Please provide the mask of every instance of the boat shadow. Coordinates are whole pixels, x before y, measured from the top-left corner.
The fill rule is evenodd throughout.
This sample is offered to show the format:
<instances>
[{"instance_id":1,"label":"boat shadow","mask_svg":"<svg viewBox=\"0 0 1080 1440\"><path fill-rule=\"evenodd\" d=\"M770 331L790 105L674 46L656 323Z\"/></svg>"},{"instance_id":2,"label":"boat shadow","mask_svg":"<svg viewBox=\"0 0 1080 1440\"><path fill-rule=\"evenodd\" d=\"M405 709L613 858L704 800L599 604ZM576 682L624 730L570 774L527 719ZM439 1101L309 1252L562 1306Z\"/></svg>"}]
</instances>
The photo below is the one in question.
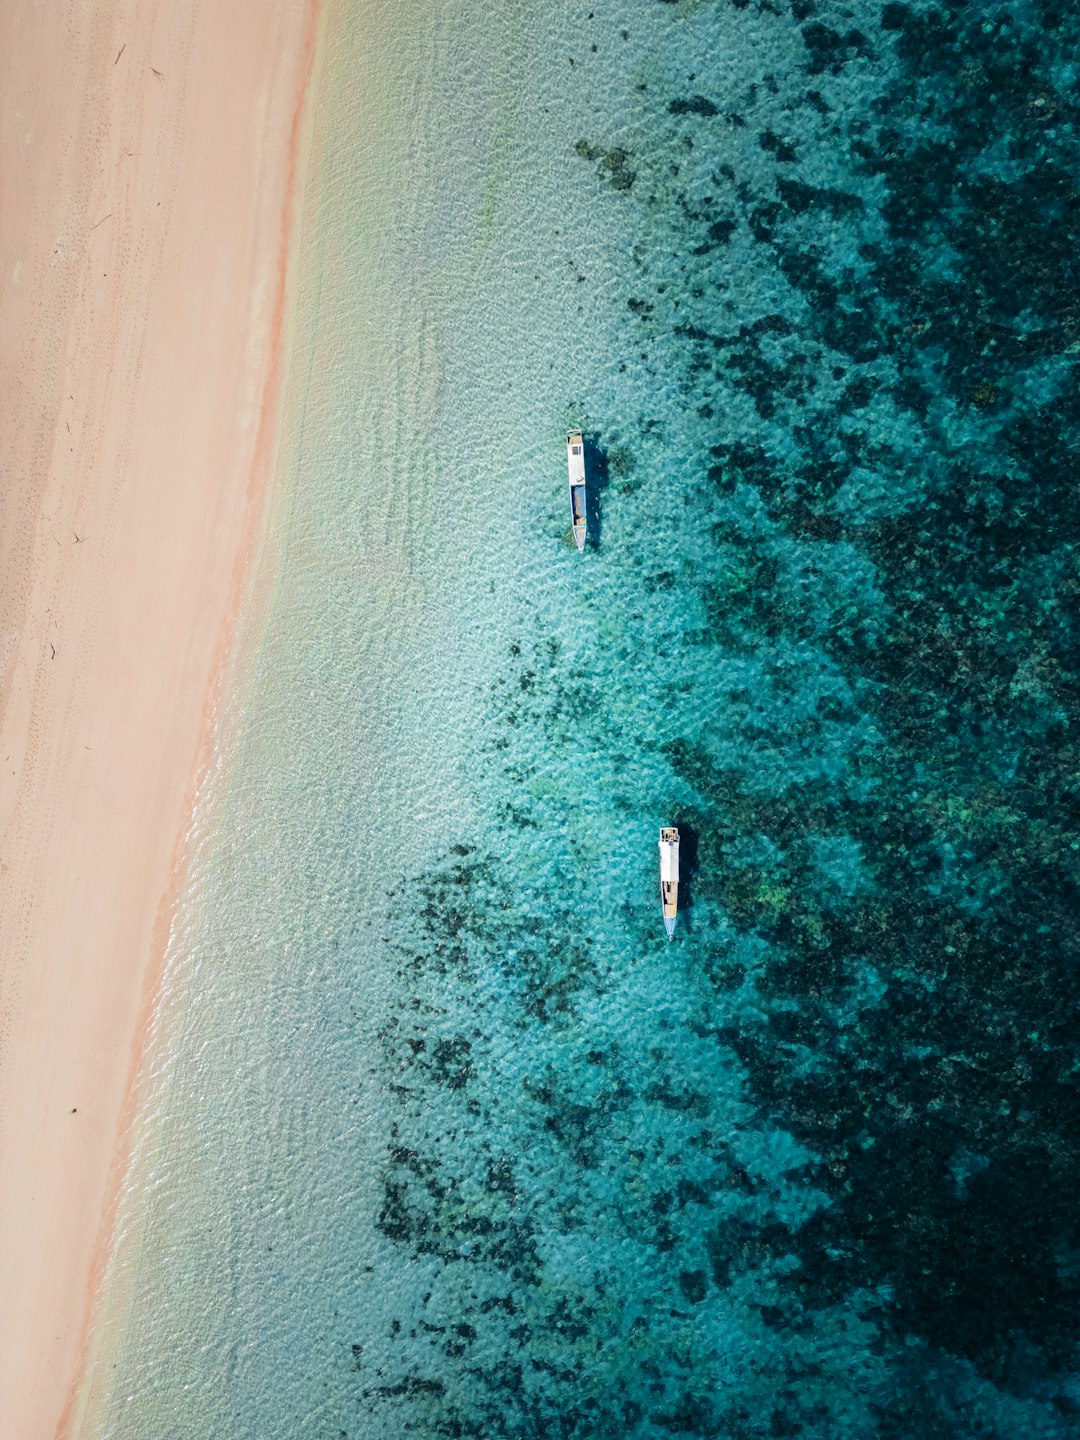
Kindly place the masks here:
<instances>
[{"instance_id":1,"label":"boat shadow","mask_svg":"<svg viewBox=\"0 0 1080 1440\"><path fill-rule=\"evenodd\" d=\"M590 546L599 548L602 536L602 512L601 495L610 482L608 454L596 432L586 432L583 436L583 442L586 482L586 502L587 532Z\"/></svg>"},{"instance_id":2,"label":"boat shadow","mask_svg":"<svg viewBox=\"0 0 1080 1440\"><path fill-rule=\"evenodd\" d=\"M699 865L699 835L693 826L676 817L674 822L679 831L679 920L688 935L694 932L694 916L693 912L695 881Z\"/></svg>"}]
</instances>

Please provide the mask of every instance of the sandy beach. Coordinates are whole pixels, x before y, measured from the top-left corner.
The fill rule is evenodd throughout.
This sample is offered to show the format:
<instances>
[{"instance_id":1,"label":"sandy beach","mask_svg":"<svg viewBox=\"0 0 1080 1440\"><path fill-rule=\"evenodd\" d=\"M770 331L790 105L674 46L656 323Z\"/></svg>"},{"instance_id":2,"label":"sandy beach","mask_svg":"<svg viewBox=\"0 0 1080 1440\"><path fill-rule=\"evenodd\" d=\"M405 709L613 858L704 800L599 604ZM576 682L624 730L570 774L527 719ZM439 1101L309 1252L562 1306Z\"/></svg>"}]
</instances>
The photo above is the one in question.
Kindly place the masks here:
<instances>
[{"instance_id":1,"label":"sandy beach","mask_svg":"<svg viewBox=\"0 0 1080 1440\"><path fill-rule=\"evenodd\" d=\"M315 44L317 0L239 0L138 5L111 0L62 7L15 0L0 12L0 426L0 1295L0 1435L35 1440L71 1433L74 1397L124 1164L135 1077L185 860L189 817L213 744L214 716L262 533L263 501L275 458L289 242L304 146L305 96Z\"/></svg>"}]
</instances>

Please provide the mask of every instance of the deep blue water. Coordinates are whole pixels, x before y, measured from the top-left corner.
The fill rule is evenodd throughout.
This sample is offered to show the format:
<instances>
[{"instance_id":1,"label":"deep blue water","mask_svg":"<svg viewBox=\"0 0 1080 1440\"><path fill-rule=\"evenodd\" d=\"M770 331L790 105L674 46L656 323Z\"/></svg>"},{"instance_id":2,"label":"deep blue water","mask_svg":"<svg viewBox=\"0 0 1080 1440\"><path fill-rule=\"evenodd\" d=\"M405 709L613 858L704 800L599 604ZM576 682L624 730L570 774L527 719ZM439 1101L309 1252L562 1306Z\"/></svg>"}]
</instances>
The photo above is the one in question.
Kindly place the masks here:
<instances>
[{"instance_id":1,"label":"deep blue water","mask_svg":"<svg viewBox=\"0 0 1080 1440\"><path fill-rule=\"evenodd\" d=\"M236 835L260 835L266 870L210 888L216 911L246 915L242 942L195 938L192 952L253 957L242 1078L275 1116L215 1213L258 1215L259 1238L223 1251L222 1313L236 1349L217 1391L210 1340L190 1382L219 1428L194 1420L150 1319L137 1365L168 1435L257 1434L363 1437L1027 1437L1080 1436L1080 1171L1077 786L1080 109L1080 17L1052 0L979 5L812 0L639 0L627 5L463 7L404 51L443 107L416 120L405 78L388 100L388 168L412 166L408 203L369 184L366 218L347 228L333 200L361 165L342 142L327 152L317 295L324 333L358 335L312 364L304 422L350 462L333 489L317 448L299 468L278 606L270 620L265 680L237 768ZM562 428L574 421L589 433L591 541L580 560L569 543ZM662 822L682 828L685 879L676 943L663 939L655 841ZM398 307L376 299L362 256L385 251ZM217 1274L208 1240L185 1238L188 1273ZM382 402L378 357L413 336ZM108 1434L142 1436L147 1422L120 1418Z\"/></svg>"},{"instance_id":2,"label":"deep blue water","mask_svg":"<svg viewBox=\"0 0 1080 1440\"><path fill-rule=\"evenodd\" d=\"M623 275L626 363L655 376L656 408L592 429L598 565L618 570L601 601L616 654L585 599L573 654L538 614L523 616L491 694L491 723L474 760L503 781L438 863L414 877L387 924L403 998L382 1033L386 1081L397 1100L377 1225L394 1247L371 1284L390 1284L395 1258L425 1257L427 1282L356 1355L356 1384L376 1433L496 1436L1060 1436L1080 1434L1077 1346L1080 1317L1076 765L1078 219L1078 22L1060 5L743 4L673 5L632 144L598 124L575 148L601 181L596 207L621 208L635 260ZM590 754L583 774L610 787L579 798L598 828L640 838L641 857L612 848L602 921L568 828L571 785L549 806L523 788L571 747ZM647 840L662 818L689 836L690 874L677 946L663 945ZM742 26L762 57L755 82L732 90L723 53ZM519 858L549 847L556 853L524 876Z\"/></svg>"}]
</instances>

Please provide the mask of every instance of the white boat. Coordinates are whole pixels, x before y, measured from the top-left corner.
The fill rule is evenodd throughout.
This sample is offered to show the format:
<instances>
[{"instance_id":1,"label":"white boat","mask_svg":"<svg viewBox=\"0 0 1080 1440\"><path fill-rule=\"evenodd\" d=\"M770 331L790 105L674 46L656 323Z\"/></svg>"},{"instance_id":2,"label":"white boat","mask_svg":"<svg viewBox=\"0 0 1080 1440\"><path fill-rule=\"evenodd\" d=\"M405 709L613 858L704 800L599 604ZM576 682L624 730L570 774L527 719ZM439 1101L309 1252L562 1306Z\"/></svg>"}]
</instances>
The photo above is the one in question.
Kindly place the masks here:
<instances>
[{"instance_id":1,"label":"white boat","mask_svg":"<svg viewBox=\"0 0 1080 1440\"><path fill-rule=\"evenodd\" d=\"M663 827L659 834L661 898L665 926L669 940L673 940L677 911L679 876L679 830L674 827Z\"/></svg>"},{"instance_id":2,"label":"white boat","mask_svg":"<svg viewBox=\"0 0 1080 1440\"><path fill-rule=\"evenodd\" d=\"M567 454L573 534L579 552L584 552L587 531L586 508L586 485L582 431L572 430L567 432Z\"/></svg>"}]
</instances>

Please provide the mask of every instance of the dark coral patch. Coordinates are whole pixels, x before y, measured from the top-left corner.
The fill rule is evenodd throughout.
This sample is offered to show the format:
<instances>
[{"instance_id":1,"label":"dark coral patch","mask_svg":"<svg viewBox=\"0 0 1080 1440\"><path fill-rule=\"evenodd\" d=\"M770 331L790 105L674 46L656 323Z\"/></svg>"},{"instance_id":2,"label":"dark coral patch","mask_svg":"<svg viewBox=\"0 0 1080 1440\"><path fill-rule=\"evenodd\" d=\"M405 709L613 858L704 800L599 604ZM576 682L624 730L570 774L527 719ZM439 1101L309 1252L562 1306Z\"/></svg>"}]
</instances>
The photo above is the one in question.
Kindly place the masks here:
<instances>
[{"instance_id":1,"label":"dark coral patch","mask_svg":"<svg viewBox=\"0 0 1080 1440\"><path fill-rule=\"evenodd\" d=\"M696 95L688 98L676 98L669 103L668 110L670 114L678 116L685 115L694 115L704 117L712 117L719 113L716 105L709 99L700 95Z\"/></svg>"}]
</instances>

